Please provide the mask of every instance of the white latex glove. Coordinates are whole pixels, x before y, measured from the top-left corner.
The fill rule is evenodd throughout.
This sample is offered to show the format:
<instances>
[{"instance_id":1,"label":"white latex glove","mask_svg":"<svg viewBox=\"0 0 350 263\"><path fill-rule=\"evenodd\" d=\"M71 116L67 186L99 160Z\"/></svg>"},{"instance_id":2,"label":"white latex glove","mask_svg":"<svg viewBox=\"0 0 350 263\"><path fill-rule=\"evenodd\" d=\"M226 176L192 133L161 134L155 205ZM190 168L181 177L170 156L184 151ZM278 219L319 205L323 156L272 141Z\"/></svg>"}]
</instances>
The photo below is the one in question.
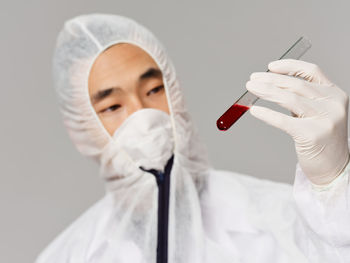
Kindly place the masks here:
<instances>
[{"instance_id":1,"label":"white latex glove","mask_svg":"<svg viewBox=\"0 0 350 263\"><path fill-rule=\"evenodd\" d=\"M298 60L287 59L271 62L268 66L270 72L263 72L253 73L246 85L247 89L262 99L274 102L292 112L293 116L286 115L261 106L251 106L250 113L254 116L282 130L291 135L294 141L299 164L305 174L313 184L320 185L330 184L342 172L349 160L349 155L347 121L349 97L344 91L328 80L317 65Z\"/></svg>"}]
</instances>

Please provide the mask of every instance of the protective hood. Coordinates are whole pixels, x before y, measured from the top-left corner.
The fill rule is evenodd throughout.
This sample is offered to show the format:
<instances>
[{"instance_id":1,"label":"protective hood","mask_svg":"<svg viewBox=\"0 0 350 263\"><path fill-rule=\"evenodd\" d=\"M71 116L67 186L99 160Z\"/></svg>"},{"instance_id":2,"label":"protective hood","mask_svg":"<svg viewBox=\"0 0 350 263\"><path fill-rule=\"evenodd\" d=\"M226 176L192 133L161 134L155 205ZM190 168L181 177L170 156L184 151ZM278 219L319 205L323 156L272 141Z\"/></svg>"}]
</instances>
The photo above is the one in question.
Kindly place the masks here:
<instances>
[{"instance_id":1,"label":"protective hood","mask_svg":"<svg viewBox=\"0 0 350 263\"><path fill-rule=\"evenodd\" d=\"M208 166L207 153L206 149L200 142L196 130L193 125L184 103L183 93L179 85L174 67L163 46L150 31L132 19L121 16L104 14L92 14L78 16L65 22L64 26L58 37L53 60L53 75L55 87L57 92L64 123L72 140L78 149L83 155L88 156L100 161L107 145L111 143L113 139L103 126L91 104L88 91L88 76L95 60L106 48L119 43L130 43L138 46L148 53L154 60L162 71L164 84L168 101L174 144L174 151L175 155L185 159L200 170L206 170Z\"/></svg>"},{"instance_id":2,"label":"protective hood","mask_svg":"<svg viewBox=\"0 0 350 263\"><path fill-rule=\"evenodd\" d=\"M173 65L161 44L150 31L133 20L122 16L102 14L91 14L78 16L66 22L58 37L53 62L53 72L55 87L58 94L60 107L65 125L72 140L81 153L98 161L101 168L101 175L106 183L109 195L113 203L111 214L104 226L99 227L101 241L95 236L94 245L89 248L89 258L99 257L96 262L111 262L124 253L113 253L129 242L135 250L132 255L140 255L141 262L156 262L157 240L157 201L158 191L155 176L139 168L163 170L170 157L174 156L171 174L169 205L169 250L168 262L202 262L203 250L203 232L199 196L209 170L206 148L201 144L184 103L183 93L180 88ZM170 115L155 109L142 109L130 115L111 137L106 131L91 104L88 89L88 76L95 60L106 48L119 43L131 43L141 48L151 56L161 70L169 107Z\"/></svg>"}]
</instances>

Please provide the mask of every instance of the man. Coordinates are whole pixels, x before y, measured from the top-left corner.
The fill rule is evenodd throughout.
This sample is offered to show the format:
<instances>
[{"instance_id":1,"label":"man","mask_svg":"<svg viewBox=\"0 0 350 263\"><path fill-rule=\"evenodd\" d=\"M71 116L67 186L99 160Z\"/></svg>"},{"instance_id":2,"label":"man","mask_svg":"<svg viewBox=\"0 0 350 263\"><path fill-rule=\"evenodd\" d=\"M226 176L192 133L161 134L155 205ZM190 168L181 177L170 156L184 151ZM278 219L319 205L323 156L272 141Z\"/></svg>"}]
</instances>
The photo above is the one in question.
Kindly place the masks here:
<instances>
[{"instance_id":1,"label":"man","mask_svg":"<svg viewBox=\"0 0 350 263\"><path fill-rule=\"evenodd\" d=\"M94 158L101 166L101 175L106 183L106 195L56 238L38 258L37 262L218 262L345 262L350 260L350 222L348 181L349 177L349 155L347 133L348 96L326 78L316 66L307 62L291 60L278 61L269 64L270 73L254 73L246 88L263 99L276 102L291 111L295 116L288 116L256 105L249 111L255 116L289 133L294 139L299 162L297 168L294 186L262 180L226 171L217 171L211 167L184 105L184 99L176 77L174 68L163 47L150 31L132 20L121 16L97 14L79 16L66 22L58 38L53 65L54 79L65 124L72 140L82 154ZM288 75L298 76L304 79L294 78Z\"/></svg>"}]
</instances>

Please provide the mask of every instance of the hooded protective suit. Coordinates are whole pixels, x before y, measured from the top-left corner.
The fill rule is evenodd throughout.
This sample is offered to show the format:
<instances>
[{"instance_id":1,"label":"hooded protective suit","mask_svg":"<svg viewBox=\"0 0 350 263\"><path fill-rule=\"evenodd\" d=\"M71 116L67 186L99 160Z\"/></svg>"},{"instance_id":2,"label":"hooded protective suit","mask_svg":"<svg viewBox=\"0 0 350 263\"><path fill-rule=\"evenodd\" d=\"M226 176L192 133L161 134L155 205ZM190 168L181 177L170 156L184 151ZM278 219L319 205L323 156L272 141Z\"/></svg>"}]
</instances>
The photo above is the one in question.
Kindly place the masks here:
<instances>
[{"instance_id":1,"label":"hooded protective suit","mask_svg":"<svg viewBox=\"0 0 350 263\"><path fill-rule=\"evenodd\" d=\"M170 262L199 262L260 262L350 262L350 217L348 207L349 193L348 189L349 167L327 188L315 189L305 176L297 164L295 186L258 179L230 172L214 170L209 165L205 148L201 144L185 107L183 95L176 78L175 70L163 47L151 32L133 20L122 16L99 14L77 16L66 22L58 37L53 66L54 80L65 124L70 136L80 152L96 160L101 168L101 175L106 184L106 195L66 229L39 256L36 263L79 263ZM130 115L112 136L107 133L91 105L88 90L88 76L95 59L107 48L118 43L131 43L143 49L155 60L163 74L163 79L171 115L155 109L142 109Z\"/></svg>"}]
</instances>

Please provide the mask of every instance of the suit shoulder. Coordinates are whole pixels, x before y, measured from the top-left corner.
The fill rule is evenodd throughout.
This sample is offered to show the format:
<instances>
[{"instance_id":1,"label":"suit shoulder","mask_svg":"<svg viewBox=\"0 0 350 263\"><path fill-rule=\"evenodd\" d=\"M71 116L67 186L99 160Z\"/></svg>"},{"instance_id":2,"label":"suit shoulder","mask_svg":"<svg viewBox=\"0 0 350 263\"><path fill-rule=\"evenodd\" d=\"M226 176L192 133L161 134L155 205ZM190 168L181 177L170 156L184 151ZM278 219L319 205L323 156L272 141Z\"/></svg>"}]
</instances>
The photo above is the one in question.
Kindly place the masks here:
<instances>
[{"instance_id":1,"label":"suit shoulder","mask_svg":"<svg viewBox=\"0 0 350 263\"><path fill-rule=\"evenodd\" d=\"M110 203L108 196L106 195L90 207L57 236L47 246L38 256L35 262L38 263L53 263L72 262L71 259L75 259L74 262L84 262L83 257L90 241L97 238L96 237L99 227L108 216Z\"/></svg>"}]
</instances>

